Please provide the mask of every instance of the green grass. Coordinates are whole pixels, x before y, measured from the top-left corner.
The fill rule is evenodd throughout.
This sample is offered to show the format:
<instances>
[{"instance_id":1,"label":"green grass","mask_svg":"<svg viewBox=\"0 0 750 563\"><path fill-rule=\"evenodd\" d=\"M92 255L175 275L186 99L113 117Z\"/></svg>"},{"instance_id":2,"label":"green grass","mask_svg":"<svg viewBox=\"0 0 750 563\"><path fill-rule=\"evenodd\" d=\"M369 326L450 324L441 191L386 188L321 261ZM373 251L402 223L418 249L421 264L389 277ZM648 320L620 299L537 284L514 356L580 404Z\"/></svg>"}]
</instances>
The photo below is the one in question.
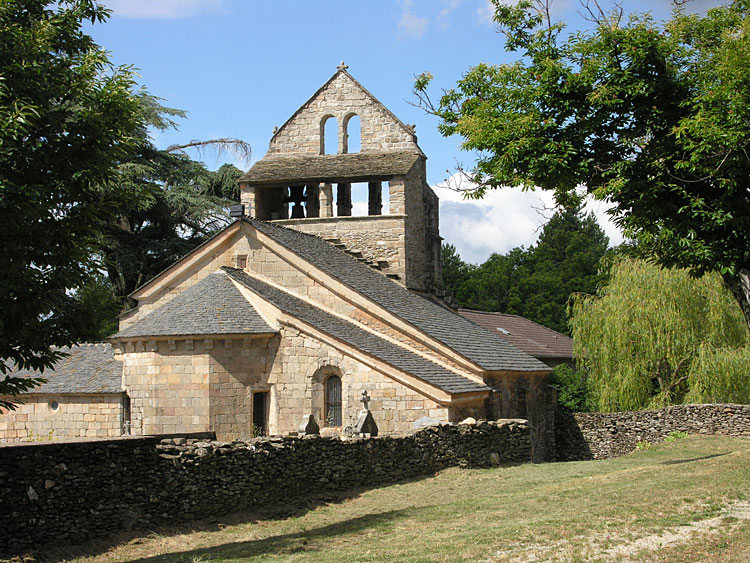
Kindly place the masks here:
<instances>
[{"instance_id":1,"label":"green grass","mask_svg":"<svg viewBox=\"0 0 750 563\"><path fill-rule=\"evenodd\" d=\"M591 561L623 559L607 553L608 549L649 536L719 516L731 502L747 500L750 489L750 440L741 438L691 437L656 445L613 460L516 466L485 470L447 470L431 478L361 492L346 499L303 510L286 507L290 516L242 514L195 526L191 530L162 531L106 549L102 543L85 546L84 551L93 555L78 561L242 561L255 558L260 561L448 561L465 560L524 561L534 558L545 561ZM667 547L638 549L627 557L637 560L678 561L737 560L750 551L750 520L728 514L713 531L691 531L683 540Z\"/></svg>"}]
</instances>

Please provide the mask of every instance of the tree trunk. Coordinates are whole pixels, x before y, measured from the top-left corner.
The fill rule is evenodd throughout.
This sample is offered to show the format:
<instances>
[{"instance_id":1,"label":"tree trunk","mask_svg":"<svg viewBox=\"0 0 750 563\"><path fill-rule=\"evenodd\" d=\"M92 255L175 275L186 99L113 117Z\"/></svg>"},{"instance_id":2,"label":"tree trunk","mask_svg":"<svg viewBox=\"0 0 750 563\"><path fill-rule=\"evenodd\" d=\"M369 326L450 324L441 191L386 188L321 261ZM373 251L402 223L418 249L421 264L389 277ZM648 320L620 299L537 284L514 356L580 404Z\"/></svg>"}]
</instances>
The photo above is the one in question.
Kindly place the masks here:
<instances>
[{"instance_id":1,"label":"tree trunk","mask_svg":"<svg viewBox=\"0 0 750 563\"><path fill-rule=\"evenodd\" d=\"M734 297L738 304L743 314L749 329L750 329L750 270L744 269L740 269L739 274L732 276L727 274L723 276L723 281Z\"/></svg>"}]
</instances>

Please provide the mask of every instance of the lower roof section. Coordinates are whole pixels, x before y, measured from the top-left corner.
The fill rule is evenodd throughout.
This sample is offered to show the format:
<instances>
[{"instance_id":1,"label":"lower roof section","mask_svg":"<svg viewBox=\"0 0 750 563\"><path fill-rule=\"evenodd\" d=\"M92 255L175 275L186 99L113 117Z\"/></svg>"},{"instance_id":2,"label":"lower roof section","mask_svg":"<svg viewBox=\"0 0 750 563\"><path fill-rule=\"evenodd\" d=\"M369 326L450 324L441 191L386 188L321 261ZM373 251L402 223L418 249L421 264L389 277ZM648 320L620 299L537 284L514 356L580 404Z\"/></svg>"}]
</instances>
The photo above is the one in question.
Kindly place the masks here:
<instances>
[{"instance_id":1,"label":"lower roof section","mask_svg":"<svg viewBox=\"0 0 750 563\"><path fill-rule=\"evenodd\" d=\"M52 368L42 372L30 370L21 370L7 374L18 377L41 377L48 379L46 383L27 392L33 394L98 394L119 393L123 392L122 383L122 362L115 359L113 347L108 343L83 343L69 347L63 347L56 350L66 355L54 364Z\"/></svg>"}]
</instances>

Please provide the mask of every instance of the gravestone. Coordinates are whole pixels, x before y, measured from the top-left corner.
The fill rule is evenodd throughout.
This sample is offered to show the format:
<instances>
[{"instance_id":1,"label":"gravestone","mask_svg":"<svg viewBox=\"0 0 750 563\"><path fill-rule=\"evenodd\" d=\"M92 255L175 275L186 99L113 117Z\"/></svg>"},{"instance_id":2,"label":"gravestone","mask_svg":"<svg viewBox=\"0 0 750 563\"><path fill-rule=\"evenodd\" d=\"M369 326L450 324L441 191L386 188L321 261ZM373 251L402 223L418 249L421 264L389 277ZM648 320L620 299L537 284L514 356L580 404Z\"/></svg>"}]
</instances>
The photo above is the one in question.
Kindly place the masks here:
<instances>
[{"instance_id":1,"label":"gravestone","mask_svg":"<svg viewBox=\"0 0 750 563\"><path fill-rule=\"evenodd\" d=\"M308 414L303 416L303 420L299 427L298 433L302 436L309 435L320 435L320 428L312 414Z\"/></svg>"},{"instance_id":2,"label":"gravestone","mask_svg":"<svg viewBox=\"0 0 750 563\"><path fill-rule=\"evenodd\" d=\"M360 435L367 434L371 436L378 436L378 429L371 412L369 409L369 404L370 398L365 390L362 394L361 402L363 403L364 407L359 413L358 419L354 429L355 433Z\"/></svg>"}]
</instances>

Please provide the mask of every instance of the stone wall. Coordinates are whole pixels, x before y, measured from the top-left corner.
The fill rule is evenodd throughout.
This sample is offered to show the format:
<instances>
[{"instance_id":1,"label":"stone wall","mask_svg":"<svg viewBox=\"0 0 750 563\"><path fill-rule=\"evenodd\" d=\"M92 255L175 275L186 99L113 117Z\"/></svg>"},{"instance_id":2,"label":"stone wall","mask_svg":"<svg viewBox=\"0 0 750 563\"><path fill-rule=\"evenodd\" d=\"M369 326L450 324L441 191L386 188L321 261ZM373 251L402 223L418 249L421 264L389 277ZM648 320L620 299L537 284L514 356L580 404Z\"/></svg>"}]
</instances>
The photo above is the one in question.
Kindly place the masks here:
<instances>
[{"instance_id":1,"label":"stone wall","mask_svg":"<svg viewBox=\"0 0 750 563\"><path fill-rule=\"evenodd\" d=\"M382 269L384 273L400 274L402 281L405 275L405 249L404 242L406 217L402 215L382 215L376 216L318 218L293 219L278 221L276 223L325 239L339 239L350 251L360 251L368 261L386 261L388 265Z\"/></svg>"},{"instance_id":2,"label":"stone wall","mask_svg":"<svg viewBox=\"0 0 750 563\"><path fill-rule=\"evenodd\" d=\"M485 383L494 390L487 402L487 418L521 418L529 420L531 426L534 462L554 461L556 457L555 410L557 402L554 388L550 387L548 374L537 375L505 374L484 377Z\"/></svg>"},{"instance_id":3,"label":"stone wall","mask_svg":"<svg viewBox=\"0 0 750 563\"><path fill-rule=\"evenodd\" d=\"M332 81L319 91L294 114L274 135L269 144L268 154L282 153L287 154L297 153L322 154L322 137L326 118L331 117L336 118L338 133L338 150L333 152L344 153L349 152L345 145L346 132L349 119L356 114L360 119L361 133L360 152L375 152L393 150L408 150L419 151L414 133L405 127L391 113L345 73L338 73Z\"/></svg>"},{"instance_id":4,"label":"stone wall","mask_svg":"<svg viewBox=\"0 0 750 563\"><path fill-rule=\"evenodd\" d=\"M344 441L334 438L290 438L228 443L173 439L141 438L58 444L25 444L0 448L0 495L5 507L0 513L0 554L14 555L29 546L40 547L46 544L74 544L97 536L106 537L119 532L293 501L308 495L377 485L429 474L449 466L481 467L530 461L530 433L525 421L509 420L469 425L447 425L430 427L409 435Z\"/></svg>"},{"instance_id":5,"label":"stone wall","mask_svg":"<svg viewBox=\"0 0 750 563\"><path fill-rule=\"evenodd\" d=\"M750 405L724 404L701 404L697 405L678 405L656 410L610 413L580 413L570 414L558 413L556 418L557 456L558 461L568 461L592 459L604 459L630 453L641 441L660 442L672 432L684 432L692 434L725 435L750 435Z\"/></svg>"},{"instance_id":6,"label":"stone wall","mask_svg":"<svg viewBox=\"0 0 750 563\"><path fill-rule=\"evenodd\" d=\"M192 339L128 342L123 350L124 382L131 398L132 433L136 435L214 431L221 440L252 438L252 394L258 392L268 392L267 427L271 434L285 434L296 431L304 415L311 413L323 427L324 410L322 386L327 375L338 375L342 382L342 428L355 425L361 407L360 398L365 389L371 398L370 408L382 433L406 432L418 418L428 416L438 421L461 420L450 416L448 408L364 364L322 341L291 326L282 325L279 336L274 338Z\"/></svg>"},{"instance_id":7,"label":"stone wall","mask_svg":"<svg viewBox=\"0 0 750 563\"><path fill-rule=\"evenodd\" d=\"M21 402L14 411L4 411L0 408L0 442L33 441L53 441L84 437L115 437L123 434L123 393L91 395L66 395L37 393L20 396Z\"/></svg>"}]
</instances>

